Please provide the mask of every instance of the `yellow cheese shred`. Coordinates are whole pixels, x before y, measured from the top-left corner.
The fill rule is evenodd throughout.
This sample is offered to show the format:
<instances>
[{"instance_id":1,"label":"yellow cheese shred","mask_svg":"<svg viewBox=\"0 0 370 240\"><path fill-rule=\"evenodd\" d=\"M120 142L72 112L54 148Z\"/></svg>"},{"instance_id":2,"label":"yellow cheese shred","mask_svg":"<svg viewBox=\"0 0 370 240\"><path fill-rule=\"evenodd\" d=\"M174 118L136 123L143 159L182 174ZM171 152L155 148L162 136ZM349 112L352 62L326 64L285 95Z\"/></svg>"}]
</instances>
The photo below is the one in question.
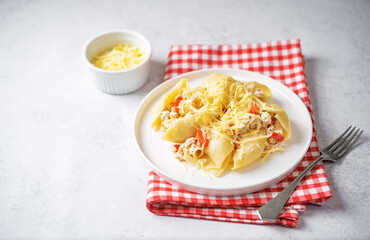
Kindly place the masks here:
<instances>
[{"instance_id":1,"label":"yellow cheese shred","mask_svg":"<svg viewBox=\"0 0 370 240\"><path fill-rule=\"evenodd\" d=\"M92 62L92 64L99 68L106 70L115 71L123 70L131 68L137 65L142 62L145 58L146 53L138 48L137 46L133 46L125 44L117 45L111 50L104 52L101 56L96 56Z\"/></svg>"}]
</instances>

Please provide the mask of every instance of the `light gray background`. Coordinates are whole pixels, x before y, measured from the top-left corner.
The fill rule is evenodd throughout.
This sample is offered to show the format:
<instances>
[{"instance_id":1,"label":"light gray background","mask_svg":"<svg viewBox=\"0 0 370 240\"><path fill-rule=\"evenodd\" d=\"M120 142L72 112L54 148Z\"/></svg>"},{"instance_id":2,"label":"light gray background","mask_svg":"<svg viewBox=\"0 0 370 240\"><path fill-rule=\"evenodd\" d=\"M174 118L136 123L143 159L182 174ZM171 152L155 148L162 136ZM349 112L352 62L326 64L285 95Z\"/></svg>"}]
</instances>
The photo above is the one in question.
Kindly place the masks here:
<instances>
[{"instance_id":1,"label":"light gray background","mask_svg":"<svg viewBox=\"0 0 370 240\"><path fill-rule=\"evenodd\" d=\"M0 0L0 239L244 239L355 239L364 239L370 236L369 177L370 61L370 1L364 1L177 1L12 1ZM361 143L339 165L325 165L334 196L323 207L311 206L300 217L296 230L278 226L263 226L155 216L146 209L145 205L148 168L135 149L131 129L134 113L139 103L148 92L162 81L170 44L202 43L207 44L232 43L249 43L300 38L306 62L305 69L316 122L320 148L328 143L350 124L363 128L365 133ZM87 40L97 33L119 28L136 30L150 38L153 48L151 76L147 84L135 93L119 96L106 95L97 90L82 59L82 49Z\"/></svg>"}]
</instances>

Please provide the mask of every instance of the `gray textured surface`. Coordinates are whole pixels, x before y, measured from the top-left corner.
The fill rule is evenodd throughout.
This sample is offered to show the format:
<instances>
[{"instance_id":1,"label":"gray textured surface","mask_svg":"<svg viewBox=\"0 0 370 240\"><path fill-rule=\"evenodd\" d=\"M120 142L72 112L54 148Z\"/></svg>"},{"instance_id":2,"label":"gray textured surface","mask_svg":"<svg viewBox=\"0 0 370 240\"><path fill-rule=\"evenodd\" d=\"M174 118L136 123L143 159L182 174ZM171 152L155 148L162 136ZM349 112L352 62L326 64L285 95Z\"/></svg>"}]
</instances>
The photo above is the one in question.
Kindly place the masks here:
<instances>
[{"instance_id":1,"label":"gray textured surface","mask_svg":"<svg viewBox=\"0 0 370 240\"><path fill-rule=\"evenodd\" d=\"M370 63L370 1L362 1L210 1L4 1L0 2L0 195L0 239L130 239L134 238L147 239L288 239L364 239L370 237L369 175ZM306 72L318 133L319 145L323 146L351 123L366 130L361 144L340 163L326 167L334 195L323 207L309 206L308 211L302 214L296 230L277 226L262 226L154 216L145 209L147 167L136 151L132 140L131 125L136 108L143 97L162 80L170 44L191 43L248 43L301 37L306 63ZM91 36L111 28L128 28L142 33L149 38L154 48L152 73L149 82L137 92L121 96L112 96L101 93L95 88L82 59L82 47Z\"/></svg>"}]
</instances>

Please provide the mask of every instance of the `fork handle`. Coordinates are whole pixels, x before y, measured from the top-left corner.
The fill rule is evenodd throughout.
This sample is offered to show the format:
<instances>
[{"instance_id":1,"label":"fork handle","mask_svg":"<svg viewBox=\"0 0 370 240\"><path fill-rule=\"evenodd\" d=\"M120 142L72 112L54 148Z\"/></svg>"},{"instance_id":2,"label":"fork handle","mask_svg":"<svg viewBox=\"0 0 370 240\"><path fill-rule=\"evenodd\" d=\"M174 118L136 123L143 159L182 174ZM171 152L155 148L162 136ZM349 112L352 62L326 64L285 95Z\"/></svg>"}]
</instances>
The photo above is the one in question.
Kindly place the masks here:
<instances>
[{"instance_id":1,"label":"fork handle","mask_svg":"<svg viewBox=\"0 0 370 240\"><path fill-rule=\"evenodd\" d=\"M274 198L258 209L257 212L259 216L260 219L266 221L275 221L285 204L298 184L308 171L312 169L316 164L324 159L321 155L305 169L294 181L281 192Z\"/></svg>"}]
</instances>

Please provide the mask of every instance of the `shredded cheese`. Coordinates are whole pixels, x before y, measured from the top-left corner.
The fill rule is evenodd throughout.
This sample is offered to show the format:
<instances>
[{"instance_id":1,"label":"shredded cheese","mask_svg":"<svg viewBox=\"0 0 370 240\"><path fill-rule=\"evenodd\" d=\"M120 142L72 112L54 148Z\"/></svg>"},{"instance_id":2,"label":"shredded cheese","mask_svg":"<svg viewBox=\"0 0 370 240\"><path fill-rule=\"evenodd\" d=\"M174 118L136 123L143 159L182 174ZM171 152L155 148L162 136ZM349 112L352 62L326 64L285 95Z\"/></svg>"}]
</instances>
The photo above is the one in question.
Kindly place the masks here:
<instances>
[{"instance_id":1,"label":"shredded cheese","mask_svg":"<svg viewBox=\"0 0 370 240\"><path fill-rule=\"evenodd\" d=\"M106 70L115 71L123 70L131 68L137 65L142 62L145 58L146 53L138 48L137 46L133 46L125 44L120 44L116 46L111 50L104 52L101 56L96 56L92 62L92 64L99 68Z\"/></svg>"}]
</instances>

